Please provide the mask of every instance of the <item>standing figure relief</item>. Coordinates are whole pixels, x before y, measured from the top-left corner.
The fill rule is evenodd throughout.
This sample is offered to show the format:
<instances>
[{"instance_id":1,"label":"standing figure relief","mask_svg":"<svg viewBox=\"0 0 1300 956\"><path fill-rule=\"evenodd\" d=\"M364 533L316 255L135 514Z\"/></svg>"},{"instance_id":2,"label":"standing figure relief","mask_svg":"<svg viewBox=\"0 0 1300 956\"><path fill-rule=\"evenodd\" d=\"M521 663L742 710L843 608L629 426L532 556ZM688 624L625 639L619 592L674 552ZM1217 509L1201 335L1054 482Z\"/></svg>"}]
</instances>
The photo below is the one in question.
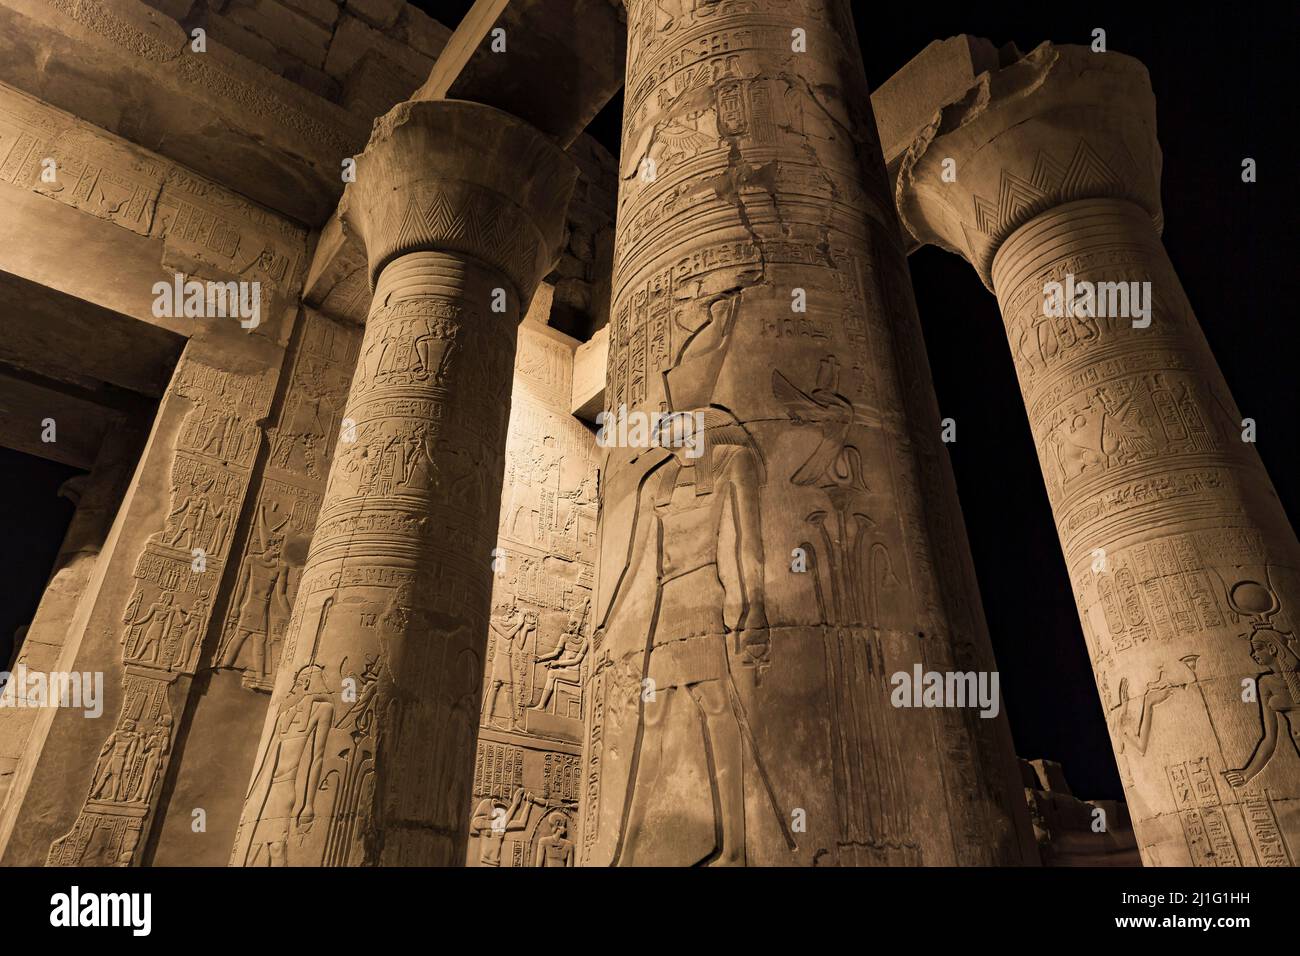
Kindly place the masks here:
<instances>
[{"instance_id":1,"label":"standing figure relief","mask_svg":"<svg viewBox=\"0 0 1300 956\"><path fill-rule=\"evenodd\" d=\"M760 452L744 427L726 410L704 408L704 453L693 459L669 434L660 439L675 452L646 483L637 502L632 560L623 581L634 581L646 556L655 562L655 609L645 639L642 697L615 865L644 863L643 843L651 801L676 758L694 760L706 767L711 794L708 807L692 807L682 816L714 839L713 849L701 860L673 860L674 864L742 865L745 861L745 748L749 749L766 787L767 781L736 684L735 665L746 668L756 683L768 660L768 624L764 599L763 556L758 495L764 473ZM724 522L730 522L736 540L736 582L729 586L719 573L719 548ZM625 590L614 593L600 631L618 622ZM688 735L668 732L669 714L694 723L699 733ZM739 606L736 622L728 626L723 608ZM679 417L664 422L665 431L678 426Z\"/></svg>"}]
</instances>

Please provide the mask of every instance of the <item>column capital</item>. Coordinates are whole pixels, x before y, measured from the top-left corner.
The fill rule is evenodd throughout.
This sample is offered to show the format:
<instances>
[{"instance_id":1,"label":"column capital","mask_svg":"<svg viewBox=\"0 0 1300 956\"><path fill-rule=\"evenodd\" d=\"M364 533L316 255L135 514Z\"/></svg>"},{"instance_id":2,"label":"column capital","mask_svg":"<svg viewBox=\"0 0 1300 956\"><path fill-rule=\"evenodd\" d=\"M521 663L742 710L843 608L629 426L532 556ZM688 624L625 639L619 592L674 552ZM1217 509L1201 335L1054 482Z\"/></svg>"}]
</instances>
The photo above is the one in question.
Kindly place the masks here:
<instances>
[{"instance_id":1,"label":"column capital","mask_svg":"<svg viewBox=\"0 0 1300 956\"><path fill-rule=\"evenodd\" d=\"M355 231L365 245L372 289L384 267L395 258L418 251L444 251L468 255L502 272L525 300L550 268L562 249L567 205L579 172L575 164L556 143L523 121L493 107L461 100L401 102L376 122L366 150L356 158L356 181L348 185L340 209L344 227Z\"/></svg>"},{"instance_id":2,"label":"column capital","mask_svg":"<svg viewBox=\"0 0 1300 956\"><path fill-rule=\"evenodd\" d=\"M1161 155L1156 136L1155 104L1147 70L1139 61L1118 53L1095 53L1087 47L1046 44L1001 69L980 73L965 95L940 109L905 152L898 176L895 196L902 224L919 242L937 245L966 258L991 288L991 266L998 248L1015 230L1050 208L1076 200L1102 197L1126 199L1148 211L1158 231L1163 226L1159 194Z\"/></svg>"}]
</instances>

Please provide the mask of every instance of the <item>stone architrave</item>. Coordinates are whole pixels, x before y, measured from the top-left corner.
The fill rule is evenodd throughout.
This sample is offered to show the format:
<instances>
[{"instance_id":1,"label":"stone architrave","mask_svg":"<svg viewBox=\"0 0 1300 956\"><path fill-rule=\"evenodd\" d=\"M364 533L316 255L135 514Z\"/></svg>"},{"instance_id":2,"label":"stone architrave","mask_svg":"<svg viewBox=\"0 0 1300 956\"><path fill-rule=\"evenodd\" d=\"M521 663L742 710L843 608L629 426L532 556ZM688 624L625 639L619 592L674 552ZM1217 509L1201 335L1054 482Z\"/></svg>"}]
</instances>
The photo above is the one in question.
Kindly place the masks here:
<instances>
[{"instance_id":1,"label":"stone architrave","mask_svg":"<svg viewBox=\"0 0 1300 956\"><path fill-rule=\"evenodd\" d=\"M1290 865L1300 847L1300 765L1287 721L1300 705L1300 577L1300 548L1160 239L1161 213L1154 99L1145 67L1123 55L1045 44L1011 65L981 76L964 97L941 109L912 145L900 168L896 199L904 224L917 239L964 255L998 298L1142 857L1146 865Z\"/></svg>"},{"instance_id":2,"label":"stone architrave","mask_svg":"<svg viewBox=\"0 0 1300 956\"><path fill-rule=\"evenodd\" d=\"M951 477L939 439L940 422L848 6L839 0L631 0L621 177L609 343L601 545L590 676L580 860L591 865L793 864L812 865L984 864L1028 862L1034 853L1004 714L981 718L977 707L894 707L895 674L968 672L988 679L994 666Z\"/></svg>"},{"instance_id":3,"label":"stone architrave","mask_svg":"<svg viewBox=\"0 0 1300 956\"><path fill-rule=\"evenodd\" d=\"M560 250L566 206L577 172L562 150L524 123L490 107L457 101L402 103L379 120L344 201L343 222L365 242L375 292L317 523L289 624L276 683L232 856L233 865L464 864L483 669L517 324L537 284Z\"/></svg>"}]
</instances>

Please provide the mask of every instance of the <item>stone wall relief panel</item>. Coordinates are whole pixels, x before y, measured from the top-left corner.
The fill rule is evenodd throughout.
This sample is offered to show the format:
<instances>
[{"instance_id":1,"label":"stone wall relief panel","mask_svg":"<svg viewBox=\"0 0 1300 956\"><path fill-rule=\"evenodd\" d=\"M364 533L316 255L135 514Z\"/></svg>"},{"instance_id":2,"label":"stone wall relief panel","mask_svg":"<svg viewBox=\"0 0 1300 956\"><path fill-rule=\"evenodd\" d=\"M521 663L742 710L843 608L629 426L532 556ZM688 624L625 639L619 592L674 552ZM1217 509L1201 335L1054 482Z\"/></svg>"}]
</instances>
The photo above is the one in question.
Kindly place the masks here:
<instances>
[{"instance_id":1,"label":"stone wall relief panel","mask_svg":"<svg viewBox=\"0 0 1300 956\"><path fill-rule=\"evenodd\" d=\"M1295 808L1273 797L1300 762L1300 755L1284 728L1299 667L1295 612L1281 600L1300 583L1294 570L1266 562L1270 544L1254 529L1209 528L1146 540L1108 553L1108 570L1097 574L1085 560L1076 565L1075 579L1099 689L1122 779L1137 805L1135 824L1153 845L1158 834L1170 829L1175 843L1186 846L1187 858L1163 862L1197 866L1292 865L1296 851L1283 836L1294 824ZM1256 703L1243 702L1246 683L1253 685ZM1215 741L1207 753L1196 749L1194 741ZM1164 794L1160 805L1142 795Z\"/></svg>"},{"instance_id":2,"label":"stone wall relief panel","mask_svg":"<svg viewBox=\"0 0 1300 956\"><path fill-rule=\"evenodd\" d=\"M482 520L482 510L500 511L487 477L503 466L492 437L505 434L509 399L493 383L509 380L516 315L481 315L474 303L486 303L501 277L441 254L421 253L402 258L385 272L361 345L344 415L355 428L334 455L306 565L289 621L266 734L257 758L232 859L238 865L354 865L444 862L465 849L471 770L454 762L456 753L472 753L482 691L483 660L475 645L488 630L490 592L473 555L487 562L497 540L495 519ZM423 823L398 851L385 848L382 833L388 819ZM460 743L440 749L438 761L427 756L431 738ZM383 769L407 767L401 778L384 778Z\"/></svg>"},{"instance_id":3,"label":"stone wall relief panel","mask_svg":"<svg viewBox=\"0 0 1300 956\"><path fill-rule=\"evenodd\" d=\"M476 753L468 865L499 867L572 867L579 863L575 830L580 789L581 757L575 752L548 751L515 746L492 735L482 735Z\"/></svg>"},{"instance_id":4,"label":"stone wall relief panel","mask_svg":"<svg viewBox=\"0 0 1300 956\"><path fill-rule=\"evenodd\" d=\"M177 428L171 454L169 502L162 512L162 527L150 536L135 563L133 583L118 622L122 669L122 706L113 729L99 753L82 807L70 831L50 845L48 865L130 865L138 852L174 742L176 714L182 709L187 679L195 673L252 468L260 443L259 421L270 404L271 380L266 374L240 376L182 357L164 401L183 398L188 406Z\"/></svg>"},{"instance_id":5,"label":"stone wall relief panel","mask_svg":"<svg viewBox=\"0 0 1300 956\"><path fill-rule=\"evenodd\" d=\"M674 670L653 664L677 635L718 635L732 674L714 678L723 697L708 732L738 744L731 756L747 783L724 825L768 830L791 854L801 848L787 825L790 782L773 768L790 759L783 742L761 729L810 682L833 701L838 718L828 729L784 724L794 746L821 748L837 782L828 805L808 809L836 822L805 853L819 863L920 862L923 857L908 812L917 795L906 769L905 742L929 734L929 720L888 706L888 676L916 657L912 586L895 505L894 444L883 426L897 429L901 414L890 379L872 362L872 325L881 323L880 285L863 263L831 253L832 272L814 246L773 240L760 249L772 286L781 289L804 281L815 290L807 313L796 313L760 284L735 291L737 269L752 274L746 243L708 248L629 291L616 306L611 343L611 405L711 407L705 418L718 446L707 456L713 490L686 495L694 467L659 450L641 453L631 474L604 494L635 500L630 517L605 513L605 547L627 559L605 565L590 679L583 860L666 860L667 847L623 843L620 833L638 826L636 814L667 814L667 806L638 808L634 778L651 779L658 771L645 756L682 729L683 714L667 708L657 728L641 698L644 679L655 680L659 700L673 693ZM675 599L684 582L637 586L640 568L669 565L686 540L673 538L678 525L714 557L707 598ZM747 661L743 632L771 628L770 655ZM790 573L790 554L798 546L808 556L808 574ZM757 398L745 384L765 375L771 392ZM775 371L760 360L777 349L783 357ZM675 752L663 760L690 763L699 755ZM711 834L717 821L711 812L697 823ZM747 425L722 408L743 409ZM803 807L812 788L801 788L796 802ZM735 561L737 536L749 542ZM701 762L700 778L718 784ZM693 296L714 286L727 292ZM941 792L925 796L943 805Z\"/></svg>"},{"instance_id":6,"label":"stone wall relief panel","mask_svg":"<svg viewBox=\"0 0 1300 956\"><path fill-rule=\"evenodd\" d=\"M480 738L468 856L471 866L571 866L577 863L577 822L586 703L584 696L591 669L591 608L594 584L598 482L596 437L568 411L574 345L523 324L516 359L498 532L497 555L480 721Z\"/></svg>"},{"instance_id":7,"label":"stone wall relief panel","mask_svg":"<svg viewBox=\"0 0 1300 956\"><path fill-rule=\"evenodd\" d=\"M316 524L334 446L344 432L344 408L360 345L361 331L308 310L304 314L288 383L275 425L268 429L269 451L257 492L257 502L222 633L211 666L240 669L245 688L268 692L272 689L293 602Z\"/></svg>"}]
</instances>

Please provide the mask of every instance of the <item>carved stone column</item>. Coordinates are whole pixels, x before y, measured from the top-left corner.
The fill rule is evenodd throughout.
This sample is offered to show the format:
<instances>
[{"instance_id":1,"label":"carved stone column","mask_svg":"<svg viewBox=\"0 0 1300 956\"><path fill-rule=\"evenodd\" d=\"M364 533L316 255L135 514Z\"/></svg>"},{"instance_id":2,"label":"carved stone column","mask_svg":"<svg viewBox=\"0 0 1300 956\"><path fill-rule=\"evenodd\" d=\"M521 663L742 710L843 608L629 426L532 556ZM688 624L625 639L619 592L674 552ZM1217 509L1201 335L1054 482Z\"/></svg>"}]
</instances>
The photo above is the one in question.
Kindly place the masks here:
<instances>
[{"instance_id":1,"label":"carved stone column","mask_svg":"<svg viewBox=\"0 0 1300 956\"><path fill-rule=\"evenodd\" d=\"M939 419L848 6L839 0L719 2L630 0L628 59L606 410L627 417L628 428L609 428L589 705L581 856L589 865L1018 863L1032 853L1005 720L964 708L895 708L890 701L895 673L994 670L949 468L939 442ZM648 418L665 411L686 415L665 427Z\"/></svg>"},{"instance_id":2,"label":"carved stone column","mask_svg":"<svg viewBox=\"0 0 1300 956\"><path fill-rule=\"evenodd\" d=\"M1300 770L1285 715L1300 705L1300 647L1294 635L1300 592L1300 548L1253 445L1243 440L1243 423L1159 238L1161 215L1154 101L1145 69L1129 57L1045 44L1016 63L982 77L965 98L943 109L913 145L900 171L897 199L905 225L919 238L966 256L998 296L1138 840L1147 865L1284 865L1293 862L1300 830Z\"/></svg>"},{"instance_id":3,"label":"carved stone column","mask_svg":"<svg viewBox=\"0 0 1300 956\"><path fill-rule=\"evenodd\" d=\"M495 109L461 101L402 103L378 122L344 202L344 220L366 243L374 297L332 467L286 638L286 646L231 862L238 865L463 864L492 575L517 323L537 283L559 251L566 205L577 171L559 148L526 124Z\"/></svg>"}]
</instances>

